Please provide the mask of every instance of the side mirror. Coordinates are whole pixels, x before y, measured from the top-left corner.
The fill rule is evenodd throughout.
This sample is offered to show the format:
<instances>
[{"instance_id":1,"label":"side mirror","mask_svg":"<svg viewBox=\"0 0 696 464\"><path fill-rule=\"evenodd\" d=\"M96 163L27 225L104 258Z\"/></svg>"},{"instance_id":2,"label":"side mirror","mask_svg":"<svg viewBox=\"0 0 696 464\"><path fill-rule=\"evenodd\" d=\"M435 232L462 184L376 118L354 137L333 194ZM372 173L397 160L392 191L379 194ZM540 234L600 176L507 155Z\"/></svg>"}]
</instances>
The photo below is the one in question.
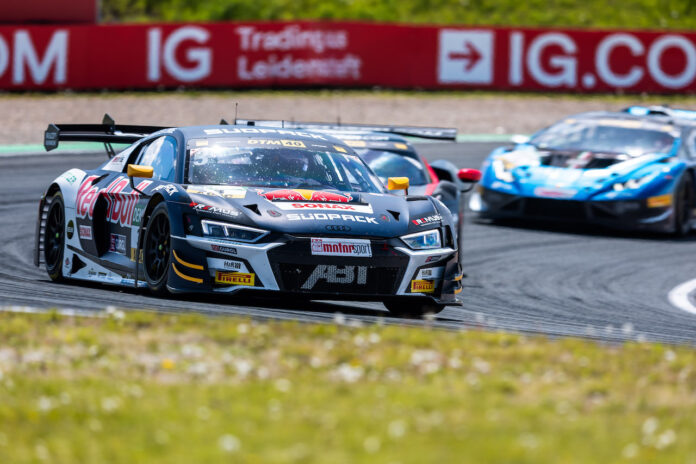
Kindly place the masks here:
<instances>
[{"instance_id":1,"label":"side mirror","mask_svg":"<svg viewBox=\"0 0 696 464\"><path fill-rule=\"evenodd\" d=\"M482 174L480 170L474 169L460 169L457 174L460 181L470 183L475 183L480 181Z\"/></svg>"},{"instance_id":2,"label":"side mirror","mask_svg":"<svg viewBox=\"0 0 696 464\"><path fill-rule=\"evenodd\" d=\"M153 178L153 167L149 166L138 165L132 164L127 165L127 176L131 178L135 177L146 178Z\"/></svg>"},{"instance_id":3,"label":"side mirror","mask_svg":"<svg viewBox=\"0 0 696 464\"><path fill-rule=\"evenodd\" d=\"M405 190L405 193L408 194L409 182L409 177L388 177L388 190L392 191L395 190Z\"/></svg>"},{"instance_id":4,"label":"side mirror","mask_svg":"<svg viewBox=\"0 0 696 464\"><path fill-rule=\"evenodd\" d=\"M149 166L138 165L132 164L127 165L127 175L130 181L130 186L132 189L145 197L150 197L142 191L136 188L134 182L134 177L147 178L153 178L153 167Z\"/></svg>"}]
</instances>

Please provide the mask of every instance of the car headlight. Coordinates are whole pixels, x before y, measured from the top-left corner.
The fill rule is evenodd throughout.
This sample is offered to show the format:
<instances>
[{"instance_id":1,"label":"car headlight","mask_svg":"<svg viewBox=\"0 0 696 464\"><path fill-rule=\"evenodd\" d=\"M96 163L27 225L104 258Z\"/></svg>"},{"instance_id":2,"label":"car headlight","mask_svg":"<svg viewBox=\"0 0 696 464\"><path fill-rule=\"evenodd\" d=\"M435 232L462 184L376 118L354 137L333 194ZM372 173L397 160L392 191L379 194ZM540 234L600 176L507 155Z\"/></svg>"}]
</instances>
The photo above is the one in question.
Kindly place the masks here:
<instances>
[{"instance_id":1,"label":"car headlight","mask_svg":"<svg viewBox=\"0 0 696 464\"><path fill-rule=\"evenodd\" d=\"M255 242L257 241L269 233L268 231L240 225L204 219L201 222L203 233L206 236L245 242Z\"/></svg>"},{"instance_id":2,"label":"car headlight","mask_svg":"<svg viewBox=\"0 0 696 464\"><path fill-rule=\"evenodd\" d=\"M492 168L496 177L500 180L511 183L513 182L513 178L511 170L514 166L508 161L498 158L500 159L495 159L492 163Z\"/></svg>"},{"instance_id":3,"label":"car headlight","mask_svg":"<svg viewBox=\"0 0 696 464\"><path fill-rule=\"evenodd\" d=\"M626 181L614 183L612 189L617 192L620 192L624 190L634 190L639 188L654 179L660 172L653 172L638 178L632 178Z\"/></svg>"},{"instance_id":4,"label":"car headlight","mask_svg":"<svg viewBox=\"0 0 696 464\"><path fill-rule=\"evenodd\" d=\"M426 231L402 236L401 239L409 248L416 250L432 249L441 248L442 246L441 238L439 228Z\"/></svg>"}]
</instances>

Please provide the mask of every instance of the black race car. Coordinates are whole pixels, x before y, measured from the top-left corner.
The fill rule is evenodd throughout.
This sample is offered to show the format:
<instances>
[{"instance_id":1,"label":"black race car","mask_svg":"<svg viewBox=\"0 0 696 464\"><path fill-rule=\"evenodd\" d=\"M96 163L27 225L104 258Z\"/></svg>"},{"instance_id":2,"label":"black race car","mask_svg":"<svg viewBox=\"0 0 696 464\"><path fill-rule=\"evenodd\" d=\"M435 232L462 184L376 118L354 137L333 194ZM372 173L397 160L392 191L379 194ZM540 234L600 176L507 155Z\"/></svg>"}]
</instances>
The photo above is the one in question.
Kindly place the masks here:
<instances>
[{"instance_id":1,"label":"black race car","mask_svg":"<svg viewBox=\"0 0 696 464\"><path fill-rule=\"evenodd\" d=\"M131 287L147 287L156 294L186 292L231 293L246 291L284 292L307 299L381 300L392 314L415 315L443 310L444 306L460 304L455 296L462 291L457 231L447 206L431 196L389 194L375 174L347 144L324 133L279 128L226 125L171 128L114 124L109 118L102 125L50 125L45 133L45 149L54 149L61 140L104 142L112 158L94 170L69 169L48 186L40 202L36 232L35 265L43 261L52 280L77 279ZM391 190L408 189L408 178L389 178ZM133 143L115 156L110 143Z\"/></svg>"},{"instance_id":2,"label":"black race car","mask_svg":"<svg viewBox=\"0 0 696 464\"><path fill-rule=\"evenodd\" d=\"M389 177L404 176L409 178L409 193L419 195L431 195L444 203L450 211L457 231L463 222L465 205L464 196L482 176L478 169L458 169L452 162L445 160L437 160L430 164L415 148L406 137L417 139L433 139L439 141L455 141L457 132L454 128L420 127L409 126L405 127L364 124L337 124L317 122L305 122L270 120L244 120L238 119L234 122L240 125L278 127L293 129L318 131L329 134L343 141L355 150L386 186ZM463 234L459 233L460 241Z\"/></svg>"}]
</instances>

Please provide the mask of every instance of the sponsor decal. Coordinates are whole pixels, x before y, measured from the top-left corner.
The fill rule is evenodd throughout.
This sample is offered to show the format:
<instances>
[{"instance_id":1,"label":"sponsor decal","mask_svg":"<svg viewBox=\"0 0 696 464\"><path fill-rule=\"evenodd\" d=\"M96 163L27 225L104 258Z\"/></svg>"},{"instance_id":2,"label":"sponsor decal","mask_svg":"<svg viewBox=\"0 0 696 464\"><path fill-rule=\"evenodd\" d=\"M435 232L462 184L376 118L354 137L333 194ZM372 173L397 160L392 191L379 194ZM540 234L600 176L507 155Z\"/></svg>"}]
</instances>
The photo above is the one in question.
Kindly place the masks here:
<instances>
[{"instance_id":1,"label":"sponsor decal","mask_svg":"<svg viewBox=\"0 0 696 464\"><path fill-rule=\"evenodd\" d=\"M317 191L301 189L280 189L282 190L264 191L261 190L257 193L269 200L303 201L303 200L323 202L344 203L350 202L353 198L351 194L347 193L343 193L322 191Z\"/></svg>"},{"instance_id":2,"label":"sponsor decal","mask_svg":"<svg viewBox=\"0 0 696 464\"><path fill-rule=\"evenodd\" d=\"M235 209L223 208L207 205L200 204L195 202L191 202L190 205L194 210L199 211L204 211L216 214L233 217L239 216L241 213Z\"/></svg>"},{"instance_id":3,"label":"sponsor decal","mask_svg":"<svg viewBox=\"0 0 696 464\"><path fill-rule=\"evenodd\" d=\"M203 130L206 134L211 135L232 134L236 135L253 134L274 134L291 136L296 137L309 138L319 140L326 141L325 137L317 134L305 132L282 129L261 128L244 127L240 128L235 128L205 129Z\"/></svg>"},{"instance_id":4,"label":"sponsor decal","mask_svg":"<svg viewBox=\"0 0 696 464\"><path fill-rule=\"evenodd\" d=\"M307 290L311 290L319 281L323 280L328 283L337 284L351 284L355 283L359 285L365 285L367 281L367 266L347 266L325 265L318 265L302 286L301 288Z\"/></svg>"},{"instance_id":5,"label":"sponsor decal","mask_svg":"<svg viewBox=\"0 0 696 464\"><path fill-rule=\"evenodd\" d=\"M280 211L272 210L267 210L267 212L270 216L274 217L278 217L282 216L282 213L278 212Z\"/></svg>"},{"instance_id":6,"label":"sponsor decal","mask_svg":"<svg viewBox=\"0 0 696 464\"><path fill-rule=\"evenodd\" d=\"M75 175L68 173L67 173L62 176L62 178L67 182L71 184L73 184L77 181L77 177Z\"/></svg>"},{"instance_id":7,"label":"sponsor decal","mask_svg":"<svg viewBox=\"0 0 696 464\"><path fill-rule=\"evenodd\" d=\"M332 238L311 238L311 255L332 256L370 257L372 257L370 240L333 239Z\"/></svg>"},{"instance_id":8,"label":"sponsor decal","mask_svg":"<svg viewBox=\"0 0 696 464\"><path fill-rule=\"evenodd\" d=\"M335 232L346 232L351 231L351 227L350 226L342 225L329 225L325 226L326 231Z\"/></svg>"},{"instance_id":9,"label":"sponsor decal","mask_svg":"<svg viewBox=\"0 0 696 464\"><path fill-rule=\"evenodd\" d=\"M439 279L443 276L444 272L444 267L437 267L433 268L428 268L420 270L417 276L417 280L432 280Z\"/></svg>"},{"instance_id":10,"label":"sponsor decal","mask_svg":"<svg viewBox=\"0 0 696 464\"><path fill-rule=\"evenodd\" d=\"M138 203L134 208L132 218L132 223L130 223L134 226L139 226L141 225L143 216L146 208L146 204L144 203Z\"/></svg>"},{"instance_id":11,"label":"sponsor decal","mask_svg":"<svg viewBox=\"0 0 696 464\"><path fill-rule=\"evenodd\" d=\"M442 257L442 255L437 255L433 256L430 256L426 258L425 262L428 263L440 260Z\"/></svg>"},{"instance_id":12,"label":"sponsor decal","mask_svg":"<svg viewBox=\"0 0 696 464\"><path fill-rule=\"evenodd\" d=\"M88 271L88 276L92 277L96 277L97 275L97 271L92 268L91 267Z\"/></svg>"},{"instance_id":13,"label":"sponsor decal","mask_svg":"<svg viewBox=\"0 0 696 464\"><path fill-rule=\"evenodd\" d=\"M430 280L411 280L411 293L433 293L435 289L435 282Z\"/></svg>"},{"instance_id":14,"label":"sponsor decal","mask_svg":"<svg viewBox=\"0 0 696 464\"><path fill-rule=\"evenodd\" d=\"M119 253L125 255L126 253L126 236L118 234L110 234L110 244L109 251Z\"/></svg>"},{"instance_id":15,"label":"sponsor decal","mask_svg":"<svg viewBox=\"0 0 696 464\"><path fill-rule=\"evenodd\" d=\"M434 215L430 216L417 219L412 220L412 222L416 225L422 226L442 221L442 217L439 215Z\"/></svg>"},{"instance_id":16,"label":"sponsor decal","mask_svg":"<svg viewBox=\"0 0 696 464\"><path fill-rule=\"evenodd\" d=\"M80 225L79 228L79 238L82 239L88 240L92 240L93 236L92 235L92 227L87 225Z\"/></svg>"},{"instance_id":17,"label":"sponsor decal","mask_svg":"<svg viewBox=\"0 0 696 464\"><path fill-rule=\"evenodd\" d=\"M74 234L75 227L74 226L74 222L71 220L70 220L67 225L67 238L71 240Z\"/></svg>"},{"instance_id":18,"label":"sponsor decal","mask_svg":"<svg viewBox=\"0 0 696 464\"><path fill-rule=\"evenodd\" d=\"M238 199L245 198L247 189L244 187L240 187L236 186L232 187L203 187L199 186L197 187L189 187L186 191L190 194L198 194L221 197L225 198Z\"/></svg>"},{"instance_id":19,"label":"sponsor decal","mask_svg":"<svg viewBox=\"0 0 696 464\"><path fill-rule=\"evenodd\" d=\"M281 141L276 139L277 140L269 139L249 139L248 142L249 145L276 145L281 146Z\"/></svg>"},{"instance_id":20,"label":"sponsor decal","mask_svg":"<svg viewBox=\"0 0 696 464\"><path fill-rule=\"evenodd\" d=\"M232 285L251 286L255 286L255 274L251 273L229 272L216 271L215 278L215 282L225 284Z\"/></svg>"},{"instance_id":21,"label":"sponsor decal","mask_svg":"<svg viewBox=\"0 0 696 464\"><path fill-rule=\"evenodd\" d=\"M98 197L102 194L107 202L107 212L106 217L108 222L125 226L132 224L134 207L137 203L140 196L137 192L131 191L129 184L129 179L121 177L117 178L106 187L102 189L92 184L99 176L92 175L87 177L80 186L77 193L76 204L76 213L78 218L92 218L95 204ZM151 184L151 181L146 180L141 182L137 185L137 189L142 190Z\"/></svg>"},{"instance_id":22,"label":"sponsor decal","mask_svg":"<svg viewBox=\"0 0 696 464\"><path fill-rule=\"evenodd\" d=\"M373 212L371 205L348 204L344 203L318 203L296 202L278 202L277 207L282 210L323 210L346 211L365 213L372 214Z\"/></svg>"},{"instance_id":23,"label":"sponsor decal","mask_svg":"<svg viewBox=\"0 0 696 464\"><path fill-rule=\"evenodd\" d=\"M135 262L136 260L136 248L131 248L130 251L130 261ZM143 254L143 250L141 249L140 248L139 257L139 262L142 263L144 262Z\"/></svg>"},{"instance_id":24,"label":"sponsor decal","mask_svg":"<svg viewBox=\"0 0 696 464\"><path fill-rule=\"evenodd\" d=\"M332 221L336 220L343 221L351 221L360 223L373 224L377 225L378 223L374 217L371 217L362 215L322 213L304 213L300 214L288 214L287 216L288 220L293 221L304 220L302 221L327 220Z\"/></svg>"},{"instance_id":25,"label":"sponsor decal","mask_svg":"<svg viewBox=\"0 0 696 464\"><path fill-rule=\"evenodd\" d=\"M402 143L394 143L394 147L397 149L403 150L407 150L408 148L408 146L406 144Z\"/></svg>"},{"instance_id":26,"label":"sponsor decal","mask_svg":"<svg viewBox=\"0 0 696 464\"><path fill-rule=\"evenodd\" d=\"M338 146L333 145L335 146L333 146L336 151L342 153L347 153L347 150L345 148Z\"/></svg>"},{"instance_id":27,"label":"sponsor decal","mask_svg":"<svg viewBox=\"0 0 696 464\"><path fill-rule=\"evenodd\" d=\"M220 245L211 244L211 249L212 251L226 254L230 254L237 255L237 250L236 248Z\"/></svg>"},{"instance_id":28,"label":"sponsor decal","mask_svg":"<svg viewBox=\"0 0 696 464\"><path fill-rule=\"evenodd\" d=\"M380 217L381 220L385 222L389 222L389 217L385 214L381 214Z\"/></svg>"},{"instance_id":29,"label":"sponsor decal","mask_svg":"<svg viewBox=\"0 0 696 464\"><path fill-rule=\"evenodd\" d=\"M564 199L572 198L577 192L577 190L573 189L554 188L538 187L533 191L536 196L549 198Z\"/></svg>"},{"instance_id":30,"label":"sponsor decal","mask_svg":"<svg viewBox=\"0 0 696 464\"><path fill-rule=\"evenodd\" d=\"M366 142L362 140L346 140L345 142L348 146L352 147L361 148L366 147Z\"/></svg>"},{"instance_id":31,"label":"sponsor decal","mask_svg":"<svg viewBox=\"0 0 696 464\"><path fill-rule=\"evenodd\" d=\"M71 262L69 257L66 257L65 262L65 267L68 268L70 267L70 264Z\"/></svg>"},{"instance_id":32,"label":"sponsor decal","mask_svg":"<svg viewBox=\"0 0 696 464\"><path fill-rule=\"evenodd\" d=\"M177 192L177 188L175 185L171 184L163 184L153 188L152 192L165 191L169 196L173 195Z\"/></svg>"},{"instance_id":33,"label":"sponsor decal","mask_svg":"<svg viewBox=\"0 0 696 464\"><path fill-rule=\"evenodd\" d=\"M237 272L245 273L249 272L245 264L241 261L234 260L230 259L224 259L208 258L207 260L209 269L220 269Z\"/></svg>"},{"instance_id":34,"label":"sponsor decal","mask_svg":"<svg viewBox=\"0 0 696 464\"><path fill-rule=\"evenodd\" d=\"M290 140L256 139L249 139L248 142L249 145L273 145L289 147L300 148L307 148L304 142L297 140Z\"/></svg>"}]
</instances>

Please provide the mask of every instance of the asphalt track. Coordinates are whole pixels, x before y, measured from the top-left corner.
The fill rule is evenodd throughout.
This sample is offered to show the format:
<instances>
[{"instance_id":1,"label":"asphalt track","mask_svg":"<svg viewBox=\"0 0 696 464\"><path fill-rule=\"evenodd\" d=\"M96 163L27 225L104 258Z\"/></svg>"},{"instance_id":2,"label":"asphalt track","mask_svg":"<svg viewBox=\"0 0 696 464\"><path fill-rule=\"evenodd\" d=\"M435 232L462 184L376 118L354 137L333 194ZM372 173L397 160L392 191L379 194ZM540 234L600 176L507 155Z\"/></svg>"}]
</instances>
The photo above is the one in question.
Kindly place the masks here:
<instances>
[{"instance_id":1,"label":"asphalt track","mask_svg":"<svg viewBox=\"0 0 696 464\"><path fill-rule=\"evenodd\" d=\"M696 315L677 309L668 302L668 292L681 283L696 277L696 236L679 240L661 236L618 233L600 229L519 223L489 224L466 221L464 250L466 278L461 296L464 307L448 307L432 321L392 319L379 303L317 302L296 306L274 298L205 297L152 298L145 292L88 284L53 284L43 269L34 268L32 261L33 238L38 200L42 191L53 178L71 167L93 168L104 159L104 154L67 154L7 157L0 159L0 306L60 307L80 311L102 310L108 306L166 311L190 311L208 314L238 314L260 319L268 318L307 321L328 321L338 319L431 326L455 329L479 328L556 336L575 335L608 341L647 340L684 344L696 344ZM442 158L451 160L460 167L476 167L495 144L485 143L423 144L420 149L431 160Z\"/></svg>"}]
</instances>

